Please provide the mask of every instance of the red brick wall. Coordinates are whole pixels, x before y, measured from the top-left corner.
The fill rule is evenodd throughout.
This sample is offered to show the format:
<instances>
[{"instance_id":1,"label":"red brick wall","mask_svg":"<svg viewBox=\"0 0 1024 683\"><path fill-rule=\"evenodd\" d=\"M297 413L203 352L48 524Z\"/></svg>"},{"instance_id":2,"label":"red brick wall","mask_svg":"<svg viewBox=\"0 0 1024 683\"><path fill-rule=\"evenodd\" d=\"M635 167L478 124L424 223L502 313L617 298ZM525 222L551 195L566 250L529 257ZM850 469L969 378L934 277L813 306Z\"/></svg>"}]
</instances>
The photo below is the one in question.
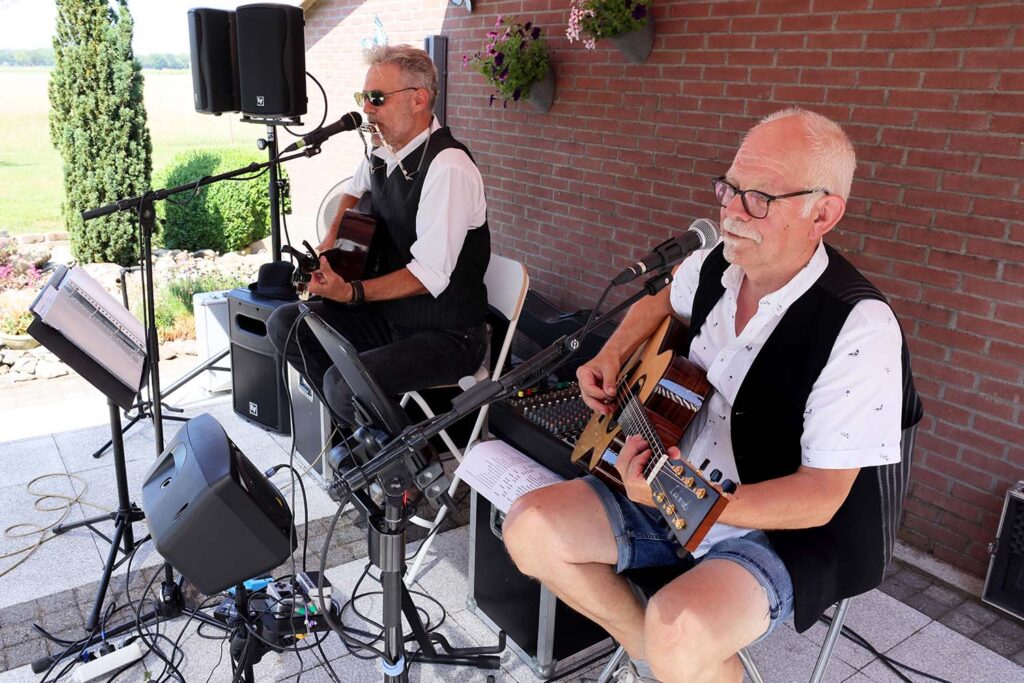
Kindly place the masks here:
<instances>
[{"instance_id":1,"label":"red brick wall","mask_svg":"<svg viewBox=\"0 0 1024 683\"><path fill-rule=\"evenodd\" d=\"M986 544L994 538L1006 488L1024 475L1024 412L1021 408L1024 346L1024 3L977 0L655 0L657 39L647 63L631 65L610 45L589 52L563 38L569 0L499 0L476 4L475 12L449 7L440 30L450 38L449 121L457 136L470 146L485 177L496 251L525 261L535 288L568 309L591 305L608 278L655 243L686 228L697 216L717 217L708 180L728 167L742 133L763 115L793 103L825 113L844 125L856 144L860 163L846 217L830 238L889 295L907 334L928 415L920 429L903 539L977 575L987 567ZM478 49L498 14L517 14L543 27L552 48L559 89L551 112L539 115L526 106L488 107L489 90L480 76L462 67L461 56ZM366 31L353 36L337 20L349 6L380 13L387 27L408 25L412 3L399 0L317 2L308 12L307 35L356 44ZM348 79L349 62L323 63L323 76ZM416 12L433 20L440 0L425 0ZM405 33L418 46L434 26Z\"/></svg>"}]
</instances>

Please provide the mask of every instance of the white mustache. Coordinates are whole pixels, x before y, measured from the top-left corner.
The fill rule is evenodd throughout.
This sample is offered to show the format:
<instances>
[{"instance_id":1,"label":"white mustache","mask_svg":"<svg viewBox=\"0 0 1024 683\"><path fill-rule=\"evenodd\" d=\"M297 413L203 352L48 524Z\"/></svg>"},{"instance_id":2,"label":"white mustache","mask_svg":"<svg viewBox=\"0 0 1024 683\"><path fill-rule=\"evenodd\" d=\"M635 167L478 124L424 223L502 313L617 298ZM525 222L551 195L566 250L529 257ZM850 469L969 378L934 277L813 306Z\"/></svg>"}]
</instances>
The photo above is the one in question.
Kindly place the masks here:
<instances>
[{"instance_id":1,"label":"white mustache","mask_svg":"<svg viewBox=\"0 0 1024 683\"><path fill-rule=\"evenodd\" d=\"M763 238L757 231L749 227L745 222L738 218L734 217L728 217L723 222L723 227L725 231L734 235L752 240L757 244L761 243ZM723 236L728 240L728 235Z\"/></svg>"}]
</instances>

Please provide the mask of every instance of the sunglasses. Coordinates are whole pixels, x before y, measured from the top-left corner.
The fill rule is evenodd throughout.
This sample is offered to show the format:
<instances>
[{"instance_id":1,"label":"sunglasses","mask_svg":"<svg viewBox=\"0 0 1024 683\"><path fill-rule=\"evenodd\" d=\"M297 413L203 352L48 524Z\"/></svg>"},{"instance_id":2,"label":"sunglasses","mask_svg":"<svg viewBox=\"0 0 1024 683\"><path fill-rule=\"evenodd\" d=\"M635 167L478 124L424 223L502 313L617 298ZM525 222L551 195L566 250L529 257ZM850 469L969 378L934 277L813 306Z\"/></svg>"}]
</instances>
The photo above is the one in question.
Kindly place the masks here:
<instances>
[{"instance_id":1,"label":"sunglasses","mask_svg":"<svg viewBox=\"0 0 1024 683\"><path fill-rule=\"evenodd\" d=\"M382 92L378 90L374 90L362 92L355 92L354 97L358 106L362 106L368 101L372 106L377 107L383 106L385 102L385 98L391 95L411 90L419 89L415 87L408 87L390 92Z\"/></svg>"}]
</instances>

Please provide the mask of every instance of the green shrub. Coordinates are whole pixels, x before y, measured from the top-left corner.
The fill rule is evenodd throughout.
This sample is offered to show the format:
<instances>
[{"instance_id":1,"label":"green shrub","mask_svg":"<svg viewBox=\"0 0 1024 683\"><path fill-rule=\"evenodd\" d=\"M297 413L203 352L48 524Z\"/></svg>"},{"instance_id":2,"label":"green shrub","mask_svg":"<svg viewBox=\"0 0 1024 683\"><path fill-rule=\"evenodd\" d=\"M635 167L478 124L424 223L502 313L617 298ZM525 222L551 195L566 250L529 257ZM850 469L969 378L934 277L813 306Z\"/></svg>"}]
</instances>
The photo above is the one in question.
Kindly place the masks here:
<instances>
[{"instance_id":1,"label":"green shrub","mask_svg":"<svg viewBox=\"0 0 1024 683\"><path fill-rule=\"evenodd\" d=\"M175 339L194 336L193 305L193 298L196 293L225 290L245 286L251 278L235 273L208 273L200 275L175 278L157 291L155 307L155 323L161 340Z\"/></svg>"},{"instance_id":2,"label":"green shrub","mask_svg":"<svg viewBox=\"0 0 1024 683\"><path fill-rule=\"evenodd\" d=\"M167 248L189 250L212 249L219 252L240 250L269 234L269 200L266 173L247 181L225 180L200 188L194 197L189 191L181 193L162 203L158 210L164 221L162 236L163 245ZM176 187L207 176L216 175L261 160L258 152L230 149L189 151L176 156L167 169L161 181L165 187ZM285 211L290 204L286 199L281 208ZM281 168L282 178L287 176Z\"/></svg>"}]
</instances>

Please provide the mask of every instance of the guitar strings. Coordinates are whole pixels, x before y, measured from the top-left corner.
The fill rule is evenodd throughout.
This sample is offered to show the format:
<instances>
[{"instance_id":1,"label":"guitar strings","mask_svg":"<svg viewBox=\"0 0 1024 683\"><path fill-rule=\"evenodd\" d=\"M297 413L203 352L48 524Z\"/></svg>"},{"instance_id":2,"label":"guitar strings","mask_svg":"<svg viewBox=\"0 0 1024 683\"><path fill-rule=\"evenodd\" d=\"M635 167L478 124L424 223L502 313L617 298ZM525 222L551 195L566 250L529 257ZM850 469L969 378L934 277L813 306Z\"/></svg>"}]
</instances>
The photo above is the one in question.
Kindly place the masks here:
<instances>
[{"instance_id":1,"label":"guitar strings","mask_svg":"<svg viewBox=\"0 0 1024 683\"><path fill-rule=\"evenodd\" d=\"M669 457L654 428L644 412L644 408L623 378L622 383L625 389L625 394L628 398L625 406L621 406L620 425L624 425L632 432L640 435L647 441L652 453L652 458L644 467L644 476L648 483L656 493L665 493L665 488L655 478ZM616 396L620 396L620 391L616 390Z\"/></svg>"}]
</instances>

